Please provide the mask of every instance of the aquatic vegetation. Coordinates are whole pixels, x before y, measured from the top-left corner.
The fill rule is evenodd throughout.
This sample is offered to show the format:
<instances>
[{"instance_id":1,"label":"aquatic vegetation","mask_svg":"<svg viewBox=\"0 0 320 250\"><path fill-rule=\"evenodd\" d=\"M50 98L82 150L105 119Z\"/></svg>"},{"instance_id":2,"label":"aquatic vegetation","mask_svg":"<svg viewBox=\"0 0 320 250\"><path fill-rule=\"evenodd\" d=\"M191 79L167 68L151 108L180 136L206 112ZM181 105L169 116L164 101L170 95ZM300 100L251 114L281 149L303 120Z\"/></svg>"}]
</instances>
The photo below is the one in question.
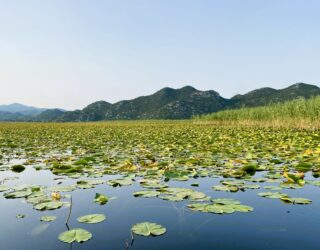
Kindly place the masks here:
<instances>
[{"instance_id":1,"label":"aquatic vegetation","mask_svg":"<svg viewBox=\"0 0 320 250\"><path fill-rule=\"evenodd\" d=\"M141 222L143 223L138 223L132 226L131 231L135 234L145 236L158 236L166 233L166 228L159 224L148 222Z\"/></svg>"},{"instance_id":2,"label":"aquatic vegetation","mask_svg":"<svg viewBox=\"0 0 320 250\"><path fill-rule=\"evenodd\" d=\"M56 216L42 216L40 219L40 221L46 222L50 222L56 220Z\"/></svg>"},{"instance_id":3,"label":"aquatic vegetation","mask_svg":"<svg viewBox=\"0 0 320 250\"><path fill-rule=\"evenodd\" d=\"M228 214L233 217L237 213L254 213L259 210L255 203L242 204L242 192L248 192L262 202L272 202L267 199L277 199L283 202L278 206L288 206L285 204L307 204L312 207L315 202L294 193L301 189L312 186L317 189L320 184L315 178L320 171L320 134L318 130L312 130L236 127L229 126L223 127L198 124L190 122L129 122L74 124L0 124L0 170L15 176L0 178L0 192L4 199L21 199L37 212L67 208L63 220L72 225L74 218L70 214L77 204L77 200L72 207L72 194L89 192L90 196L88 204L83 204L83 208L92 207L76 220L82 224L95 224L106 220L106 216L97 210L104 208L99 206L107 204L105 208L109 209L112 205L108 203L117 192L128 192L127 197L131 197L138 204L145 202L159 202L177 209L181 205L185 212L202 216L216 216ZM24 174L29 172L31 168L35 175L42 171L54 175L53 181L44 185L33 185L13 184ZM132 231L135 235L154 236L165 234L166 230L164 226L149 222L144 222L133 226ZM75 228L58 235L60 240L67 243L88 241L93 235L84 229ZM55 216L47 215L40 218L45 228L52 224L59 223ZM20 174L11 171L19 165L23 166L25 172ZM130 207L121 207L129 211Z\"/></svg>"},{"instance_id":4,"label":"aquatic vegetation","mask_svg":"<svg viewBox=\"0 0 320 250\"><path fill-rule=\"evenodd\" d=\"M62 233L58 236L59 240L66 243L71 243L76 242L81 243L89 240L92 238L92 234L88 231L80 228L75 228L77 229L72 229Z\"/></svg>"},{"instance_id":5,"label":"aquatic vegetation","mask_svg":"<svg viewBox=\"0 0 320 250\"><path fill-rule=\"evenodd\" d=\"M11 170L14 172L19 173L23 172L25 169L26 168L22 165L13 165L12 167L11 165Z\"/></svg>"},{"instance_id":6,"label":"aquatic vegetation","mask_svg":"<svg viewBox=\"0 0 320 250\"><path fill-rule=\"evenodd\" d=\"M94 200L95 203L100 203L98 204L102 205L106 204L109 200L110 198L108 196L98 193L96 193Z\"/></svg>"},{"instance_id":7,"label":"aquatic vegetation","mask_svg":"<svg viewBox=\"0 0 320 250\"><path fill-rule=\"evenodd\" d=\"M88 215L82 216L77 219L78 222L90 224L95 224L103 221L106 220L106 216L103 214L92 214Z\"/></svg>"}]
</instances>

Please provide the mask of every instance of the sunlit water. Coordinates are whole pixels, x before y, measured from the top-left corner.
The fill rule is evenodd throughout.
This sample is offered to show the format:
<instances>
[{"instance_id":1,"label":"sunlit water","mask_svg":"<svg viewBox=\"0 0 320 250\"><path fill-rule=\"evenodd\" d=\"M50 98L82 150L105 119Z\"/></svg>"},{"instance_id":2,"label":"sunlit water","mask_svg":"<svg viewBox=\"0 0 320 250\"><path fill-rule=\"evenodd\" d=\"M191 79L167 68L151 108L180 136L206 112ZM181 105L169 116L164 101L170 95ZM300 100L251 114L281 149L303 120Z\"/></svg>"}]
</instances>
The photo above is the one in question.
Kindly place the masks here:
<instances>
[{"instance_id":1,"label":"sunlit water","mask_svg":"<svg viewBox=\"0 0 320 250\"><path fill-rule=\"evenodd\" d=\"M126 242L130 243L128 249L157 249L161 250L180 249L243 249L247 250L254 249L320 249L320 188L315 186L307 185L302 189L293 190L285 189L280 191L296 197L309 198L314 202L310 205L290 205L282 203L279 199L268 199L257 196L257 192L269 192L261 187L265 185L270 186L270 183L259 183L261 189L232 193L214 191L211 186L219 184L220 178L197 178L199 179L182 182L170 181L169 187L185 187L204 192L213 198L234 198L240 200L243 204L253 206L255 211L247 213L237 213L220 215L216 214L191 211L186 206L190 201L174 202L162 200L158 198L136 198L131 194L142 189L138 183L128 186L114 188L106 184L98 185L95 189L78 190L72 191L73 203L72 213L69 223L70 228L83 228L93 233L93 238L83 244L73 243L72 245L60 242L57 238L59 234L67 229L65 223L70 208L64 207L58 210L41 212L34 210L31 204L24 203L24 199L4 199L0 192L0 250L18 250L23 249L42 250L92 249L97 250L116 249L127 249ZM23 173L17 174L10 172L0 172L0 178L18 176L19 179L6 182L6 185L11 186L21 184L32 184L50 186L57 185L50 171L35 171L32 167L28 167ZM135 236L132 246L130 229L133 224L144 221L156 222L167 228L167 234L157 237L147 237ZM77 222L77 217L91 213L102 213L107 216L107 220L97 224L82 224ZM92 203L96 192L117 198L104 205ZM42 215L56 215L58 220L48 223L39 221ZM65 179L62 185L74 184L76 180ZM17 219L16 214L26 214L25 219ZM191 187L190 183L199 182L200 187ZM116 178L115 176L104 176L104 180ZM308 175L309 180L314 178Z\"/></svg>"}]
</instances>

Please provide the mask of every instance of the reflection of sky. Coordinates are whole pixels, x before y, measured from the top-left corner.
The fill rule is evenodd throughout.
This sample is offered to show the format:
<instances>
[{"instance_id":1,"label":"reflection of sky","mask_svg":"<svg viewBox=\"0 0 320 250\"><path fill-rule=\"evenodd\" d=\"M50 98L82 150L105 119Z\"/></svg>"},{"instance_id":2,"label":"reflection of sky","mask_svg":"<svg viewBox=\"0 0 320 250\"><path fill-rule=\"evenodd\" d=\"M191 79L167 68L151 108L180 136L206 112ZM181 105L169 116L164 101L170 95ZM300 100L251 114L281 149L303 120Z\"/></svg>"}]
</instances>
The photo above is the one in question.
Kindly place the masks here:
<instances>
[{"instance_id":1,"label":"reflection of sky","mask_svg":"<svg viewBox=\"0 0 320 250\"><path fill-rule=\"evenodd\" d=\"M146 0L132 1L128 0L88 1L2 1L0 11L0 97L1 103L21 102L26 104L44 107L59 107L69 109L81 108L94 101L101 100L112 102L152 93L165 86L178 87L188 84L203 90L212 89L216 90L226 97L264 86L279 88L301 81L317 85L320 77L318 67L320 36L318 31L320 20L319 12L320 2L316 0L301 1L291 0L271 0L267 1L245 0L231 0L227 1L207 0L198 1L174 0L150 1Z\"/></svg>"},{"instance_id":2,"label":"reflection of sky","mask_svg":"<svg viewBox=\"0 0 320 250\"><path fill-rule=\"evenodd\" d=\"M71 228L82 227L92 232L94 238L83 244L73 244L73 249L124 249L126 240L130 241L130 229L132 225L139 222L148 221L159 223L167 227L167 232L164 236L152 238L136 237L132 249L249 249L317 249L320 243L319 237L319 213L320 203L318 195L319 188L308 185L298 190L290 190L284 189L283 192L295 197L305 197L313 200L313 205L287 205L276 199L268 199L257 196L256 193L267 191L262 189L231 193L213 191L211 187L218 184L221 179L217 178L199 178L183 182L170 181L169 185L173 187L186 187L201 191L215 198L233 198L238 199L243 203L254 207L254 212L248 213L238 213L227 215L217 215L190 211L185 206L189 202L170 202L155 198L156 199L133 198L132 193L141 189L137 183L131 186L117 188L113 188L105 184L98 186L94 189L72 191L73 201L73 209L69 224ZM21 199L5 200L1 194L0 203L0 235L1 249L12 250L23 249L44 250L60 250L69 249L68 245L58 241L57 237L59 233L66 230L64 223L68 213L68 208L62 208L58 210L41 212L35 210ZM29 184L54 185L53 175L48 171L36 171L28 167L23 173L17 174L1 172L1 179L8 176L20 176L19 180L7 182L7 185ZM108 217L105 222L92 225L80 224L76 221L77 217L91 213L103 213ZM93 199L96 192L117 198L103 206L93 203ZM57 220L48 224L39 221L42 215L57 215ZM26 214L26 219L15 219L17 213ZM73 184L77 180L65 180L62 185ZM191 187L190 183L198 182L201 187ZM278 184L257 183L261 186ZM117 178L117 176L112 176L104 179Z\"/></svg>"}]
</instances>

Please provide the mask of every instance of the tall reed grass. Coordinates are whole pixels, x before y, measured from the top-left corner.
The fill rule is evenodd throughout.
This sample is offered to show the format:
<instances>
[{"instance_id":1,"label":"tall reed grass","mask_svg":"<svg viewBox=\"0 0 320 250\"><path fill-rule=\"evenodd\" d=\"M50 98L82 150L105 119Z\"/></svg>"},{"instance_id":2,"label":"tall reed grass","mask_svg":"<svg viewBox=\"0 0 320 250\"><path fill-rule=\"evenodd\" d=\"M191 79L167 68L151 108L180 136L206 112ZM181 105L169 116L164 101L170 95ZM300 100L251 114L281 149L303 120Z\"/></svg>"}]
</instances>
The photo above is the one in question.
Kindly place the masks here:
<instances>
[{"instance_id":1,"label":"tall reed grass","mask_svg":"<svg viewBox=\"0 0 320 250\"><path fill-rule=\"evenodd\" d=\"M234 109L226 110L206 115L194 117L194 119L201 121L216 122L239 122L244 123L248 122L250 123L265 122L270 124L274 124L278 123L291 125L296 123L303 124L307 124L310 126L320 124L320 96L316 96L306 100L306 99L301 98L286 102L282 103L277 103L262 107L246 108Z\"/></svg>"}]
</instances>

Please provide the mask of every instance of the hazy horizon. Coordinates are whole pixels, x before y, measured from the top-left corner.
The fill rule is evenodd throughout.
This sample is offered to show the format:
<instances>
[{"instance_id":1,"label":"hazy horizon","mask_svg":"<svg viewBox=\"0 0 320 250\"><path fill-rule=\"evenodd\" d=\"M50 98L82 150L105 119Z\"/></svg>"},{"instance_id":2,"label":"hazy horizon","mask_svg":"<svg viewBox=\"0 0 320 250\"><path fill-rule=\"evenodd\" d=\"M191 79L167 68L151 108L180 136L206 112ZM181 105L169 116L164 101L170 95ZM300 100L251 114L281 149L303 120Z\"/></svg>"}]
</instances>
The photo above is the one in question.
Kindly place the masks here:
<instances>
[{"instance_id":1,"label":"hazy horizon","mask_svg":"<svg viewBox=\"0 0 320 250\"><path fill-rule=\"evenodd\" d=\"M102 1L4 1L0 1L0 88L0 104L20 103L43 108L61 108L69 110L80 109L93 102L103 100L111 103L144 95L149 95L164 87L180 88L186 85L190 85L200 90L214 90L226 98L262 87L283 88L298 82L303 82L319 86L320 73L318 67L320 35L318 31L320 2L315 0L274 0L265 2L250 0L207 1L177 0L149 1L144 0Z\"/></svg>"}]
</instances>

